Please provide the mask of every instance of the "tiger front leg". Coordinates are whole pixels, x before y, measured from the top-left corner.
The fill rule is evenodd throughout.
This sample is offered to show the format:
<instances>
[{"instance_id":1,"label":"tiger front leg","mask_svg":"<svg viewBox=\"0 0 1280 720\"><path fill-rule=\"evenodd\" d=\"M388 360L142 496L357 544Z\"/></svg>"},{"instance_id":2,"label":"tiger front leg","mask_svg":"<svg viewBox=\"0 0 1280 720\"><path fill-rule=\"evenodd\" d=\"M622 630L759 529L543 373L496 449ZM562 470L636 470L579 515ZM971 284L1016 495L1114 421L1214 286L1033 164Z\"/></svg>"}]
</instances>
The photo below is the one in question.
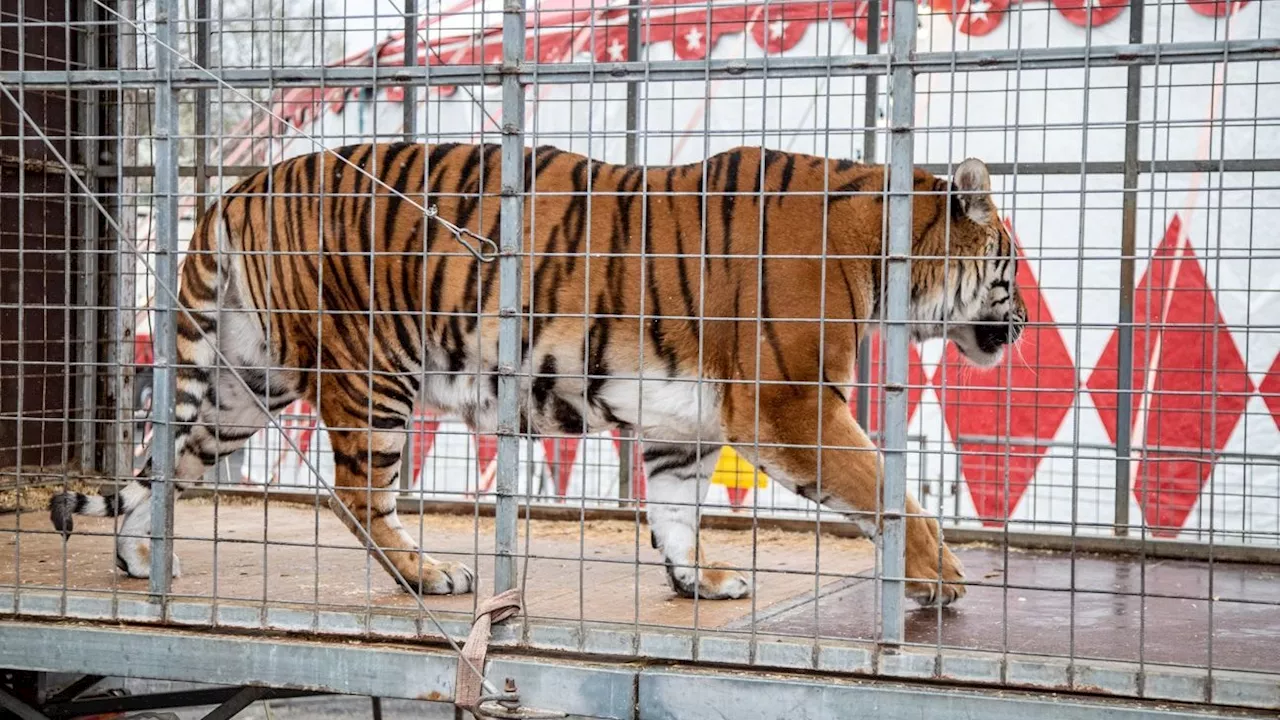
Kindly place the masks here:
<instances>
[{"instance_id":1,"label":"tiger front leg","mask_svg":"<svg viewBox=\"0 0 1280 720\"><path fill-rule=\"evenodd\" d=\"M125 515L119 528L116 540L116 566L132 578L145 579L150 577L151 571L150 539L151 529L151 518L150 495L148 491L146 498ZM172 558L172 576L178 579L181 575L179 556L174 552Z\"/></svg>"},{"instance_id":2,"label":"tiger front leg","mask_svg":"<svg viewBox=\"0 0 1280 720\"><path fill-rule=\"evenodd\" d=\"M334 451L336 491L330 502L330 507L357 538L368 547L372 557L407 591L423 595L467 594L476 587L474 571L461 563L438 561L423 553L402 525L396 510L397 486L404 433L377 431L337 431L330 429L329 436ZM326 423L338 424L326 418Z\"/></svg>"},{"instance_id":3,"label":"tiger front leg","mask_svg":"<svg viewBox=\"0 0 1280 720\"><path fill-rule=\"evenodd\" d=\"M756 467L799 495L841 513L856 523L869 538L878 538L883 524L876 511L880 506L880 478L884 476L878 450L852 416L848 406L827 389L807 388L797 393L791 386L761 387L761 432L769 432L767 447L762 436ZM963 566L941 538L938 523L908 494L906 500L906 594L923 606L947 606L966 594ZM741 442L741 451L751 458L750 430L754 427L754 417L726 419L733 443ZM754 399L745 387L732 407L755 408ZM818 453L820 416L821 454Z\"/></svg>"},{"instance_id":4,"label":"tiger front leg","mask_svg":"<svg viewBox=\"0 0 1280 720\"><path fill-rule=\"evenodd\" d=\"M750 585L743 574L720 562L706 562L698 542L699 506L705 500L720 448L719 443L683 444L645 441L643 454L647 481L647 510L653 547L663 554L669 581L680 597L714 600L743 598L750 593Z\"/></svg>"}]
</instances>

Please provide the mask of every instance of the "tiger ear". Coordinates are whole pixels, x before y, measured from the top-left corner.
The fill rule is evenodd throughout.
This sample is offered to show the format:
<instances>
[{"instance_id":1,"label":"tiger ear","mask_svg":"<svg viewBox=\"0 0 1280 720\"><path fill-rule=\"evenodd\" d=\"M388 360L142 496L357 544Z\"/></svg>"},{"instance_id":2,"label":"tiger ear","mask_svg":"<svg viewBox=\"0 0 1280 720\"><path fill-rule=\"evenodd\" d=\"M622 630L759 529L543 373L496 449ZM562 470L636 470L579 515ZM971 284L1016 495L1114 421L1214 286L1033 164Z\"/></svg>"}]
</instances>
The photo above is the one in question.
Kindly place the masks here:
<instances>
[{"instance_id":1,"label":"tiger ear","mask_svg":"<svg viewBox=\"0 0 1280 720\"><path fill-rule=\"evenodd\" d=\"M980 224L989 223L994 212L994 207L990 197L991 184L988 169L980 159L970 158L962 162L956 169L953 176L953 189L955 193L955 205L957 212Z\"/></svg>"}]
</instances>

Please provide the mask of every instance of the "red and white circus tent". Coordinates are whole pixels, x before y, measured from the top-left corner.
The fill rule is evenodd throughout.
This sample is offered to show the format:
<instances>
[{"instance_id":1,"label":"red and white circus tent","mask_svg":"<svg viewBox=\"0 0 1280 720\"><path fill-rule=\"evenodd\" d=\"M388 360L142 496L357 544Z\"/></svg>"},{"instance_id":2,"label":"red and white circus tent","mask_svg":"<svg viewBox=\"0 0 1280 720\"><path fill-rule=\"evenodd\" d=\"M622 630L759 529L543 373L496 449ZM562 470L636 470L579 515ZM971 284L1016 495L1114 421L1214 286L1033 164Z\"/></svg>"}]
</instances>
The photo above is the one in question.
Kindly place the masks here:
<instances>
[{"instance_id":1,"label":"red and white circus tent","mask_svg":"<svg viewBox=\"0 0 1280 720\"><path fill-rule=\"evenodd\" d=\"M1192 537L1212 529L1216 539L1280 544L1280 280L1280 173L1186 174L1144 176L1140 184L1133 409L1130 516L1162 535ZM1121 177L1022 175L995 178L997 193L1025 258L1019 277L1035 326L1005 366L988 372L962 367L954 350L937 343L911 349L911 477L929 505L973 524L1061 529L1074 520L1083 533L1112 523L1116 467ZM943 163L974 155L992 162L1119 160L1124 156L1124 68L1092 68L1084 69L924 76L917 82L917 161ZM862 82L846 78L649 83L642 89L640 158L656 163L693 161L743 142L844 157L861 157ZM1253 62L1143 70L1142 158L1165 160L1280 157L1280 135L1266 128L1280 113L1276 70ZM653 60L865 53L867 2L689 2L666 0L646 6L639 56ZM1128 36L1126 0L934 0L921 11L920 50L978 49L1123 44ZM401 132L403 91L395 87L372 90L297 88L277 92L270 103L276 117L257 117L237 130L220 158L226 165L256 164L313 150L315 137L327 147ZM538 140L615 161L623 155L625 87L601 82L592 86L536 85L530 90L526 121ZM618 61L626 56L626 9L620 4L578 2L544 1L529 17L528 54L544 62ZM420 417L416 423L414 485L463 497L491 484L495 443L446 418ZM1274 3L1182 0L1146 8L1146 37L1182 41L1275 36L1280 25ZM499 62L501 2L463 0L433 7L419 34L418 56L433 65ZM617 496L617 439L603 437L533 443L529 454L555 497L598 498ZM438 87L419 98L418 129L432 139L496 140L501 101L496 87ZM807 511L808 504L772 483L736 482L720 474L710 502L729 506L755 502L761 512ZM256 481L307 481L296 458L272 432L262 434L247 469ZM403 65L405 37L393 35L337 65ZM295 407L285 416L297 437L310 444L317 422L307 408ZM634 492L644 494L639 466Z\"/></svg>"}]
</instances>

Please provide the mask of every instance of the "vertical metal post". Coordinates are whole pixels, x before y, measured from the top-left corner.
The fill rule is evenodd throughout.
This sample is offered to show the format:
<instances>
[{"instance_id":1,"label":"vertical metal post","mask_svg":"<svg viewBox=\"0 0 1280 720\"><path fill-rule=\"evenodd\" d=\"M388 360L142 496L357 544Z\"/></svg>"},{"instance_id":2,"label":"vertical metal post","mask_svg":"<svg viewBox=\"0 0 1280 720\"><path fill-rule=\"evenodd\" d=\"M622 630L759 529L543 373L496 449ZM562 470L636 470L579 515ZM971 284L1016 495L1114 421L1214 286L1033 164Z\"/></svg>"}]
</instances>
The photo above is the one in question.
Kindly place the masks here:
<instances>
[{"instance_id":1,"label":"vertical metal post","mask_svg":"<svg viewBox=\"0 0 1280 720\"><path fill-rule=\"evenodd\" d=\"M626 114L625 161L627 165L635 165L638 161L638 82L632 81L627 83ZM619 439L619 487L618 492L619 506L626 506L631 498L634 466L634 447L635 439L628 434L623 434ZM639 4L642 0L632 0L628 12L626 58L630 63L639 60L640 36L640 15Z\"/></svg>"},{"instance_id":2,"label":"vertical metal post","mask_svg":"<svg viewBox=\"0 0 1280 720\"><path fill-rule=\"evenodd\" d=\"M134 436L135 420L133 416L135 344L137 215L137 179L125 176L120 167L137 165L137 91L120 88L114 93L118 108L119 136L113 148L100 159L116 169L114 210L123 233L117 240L115 251L108 256L109 268L107 275L113 285L108 297L113 299L114 310L110 314L110 341L107 359L109 369L107 393L113 419L106 460L108 473L115 478L131 478L134 467ZM117 9L124 21L115 26L114 42L116 65L123 70L137 69L137 41L131 23L136 15L136 3L124 2Z\"/></svg>"},{"instance_id":3,"label":"vertical metal post","mask_svg":"<svg viewBox=\"0 0 1280 720\"><path fill-rule=\"evenodd\" d=\"M1117 426L1115 468L1114 521L1113 533L1118 536L1128 535L1129 530L1130 460L1132 440L1133 329L1135 292L1135 264L1138 200L1139 158L1138 154L1142 66L1128 67L1126 98L1126 114L1120 276L1119 319L1118 329ZM1143 36L1143 0L1132 0L1130 13L1129 41L1141 44Z\"/></svg>"},{"instance_id":4,"label":"vertical metal post","mask_svg":"<svg viewBox=\"0 0 1280 720\"><path fill-rule=\"evenodd\" d=\"M209 131L209 90L205 87L200 87L195 92L195 174L196 213L195 218L198 223L207 203L208 181L209 177L208 168L207 136ZM210 68L210 15L209 0L196 0L195 19L196 41L195 58L197 65L202 68Z\"/></svg>"},{"instance_id":5,"label":"vertical metal post","mask_svg":"<svg viewBox=\"0 0 1280 720\"><path fill-rule=\"evenodd\" d=\"M202 87L195 90L194 122L195 126L194 165L195 221L199 221L204 212L208 197L208 184L209 178L207 137L209 130L209 90ZM210 17L209 0L196 0L195 17L190 19L195 25L195 60L198 66L204 68L210 68L209 50L210 46ZM225 478L238 478L240 470L240 452L223 458L206 472L205 479L218 484ZM228 471L236 459L234 476Z\"/></svg>"},{"instance_id":6,"label":"vertical metal post","mask_svg":"<svg viewBox=\"0 0 1280 720\"><path fill-rule=\"evenodd\" d=\"M893 0L890 83L893 95L889 145L890 164L888 210L886 328L885 392L885 420L881 445L884 456L882 569L882 642L887 645L900 644L904 636L904 591L906 522L904 518L907 461L906 446L910 273L910 259L913 241L913 178L914 70L907 64L914 54L916 35L916 0Z\"/></svg>"},{"instance_id":7,"label":"vertical metal post","mask_svg":"<svg viewBox=\"0 0 1280 720\"><path fill-rule=\"evenodd\" d=\"M176 53L179 34L179 5L177 0L156 0L156 65L158 80L155 90L154 147L155 175L154 179L156 274L155 374L153 417L150 579L150 595L162 602L171 588L172 556L174 444L175 428L173 423L176 299L172 293L176 291L178 216L178 152L179 116L178 93L172 82L172 73L178 60Z\"/></svg>"},{"instance_id":8,"label":"vertical metal post","mask_svg":"<svg viewBox=\"0 0 1280 720\"><path fill-rule=\"evenodd\" d=\"M418 59L417 50L417 27L418 23L417 0L404 0L404 65L407 69L416 68ZM417 137L416 114L416 87L411 80L403 85L402 114L402 130L404 142L416 142ZM412 484L413 455L416 451L415 436L413 432L413 419L411 415L405 444L402 452L399 485L401 490L410 489Z\"/></svg>"},{"instance_id":9,"label":"vertical metal post","mask_svg":"<svg viewBox=\"0 0 1280 720\"><path fill-rule=\"evenodd\" d=\"M518 76L524 62L526 28L524 0L503 0L503 21L501 188L501 233L499 258L498 417L498 438L495 521L495 568L494 591L500 593L514 587L517 576L516 566L519 439L519 371L521 364L521 291L524 170L523 143L525 92Z\"/></svg>"},{"instance_id":10,"label":"vertical metal post","mask_svg":"<svg viewBox=\"0 0 1280 720\"><path fill-rule=\"evenodd\" d=\"M863 338L857 351L856 378L856 420L863 429L870 429L870 402L871 340L869 335ZM864 109L863 162L874 164L877 152L878 101L878 75L872 74L865 77L865 105ZM868 7L867 55L873 55L879 52L881 16L881 0L871 0Z\"/></svg>"},{"instance_id":11,"label":"vertical metal post","mask_svg":"<svg viewBox=\"0 0 1280 720\"><path fill-rule=\"evenodd\" d=\"M78 385L80 422L77 433L80 468L87 469L96 467L97 438L96 409L98 398L97 366L100 301L98 291L100 253L102 249L99 231L101 219L94 204L86 201L81 204L80 224L83 241L82 250L76 271L80 274L78 291L79 317L76 381ZM82 93L80 113L80 126L83 139L80 143L81 163L86 169L84 182L94 196L98 196L100 180L96 171L100 153L101 91L87 90ZM86 69L98 69L100 49L99 34L103 31L97 22L101 9L91 0L80 2L82 27L77 34L80 59Z\"/></svg>"},{"instance_id":12,"label":"vertical metal post","mask_svg":"<svg viewBox=\"0 0 1280 720\"><path fill-rule=\"evenodd\" d=\"M418 21L417 0L404 0L404 65L408 70L418 66L418 54L417 29ZM415 142L417 133L416 120L416 87L411 81L404 84L403 89L402 109L403 113L403 136L405 142Z\"/></svg>"},{"instance_id":13,"label":"vertical metal post","mask_svg":"<svg viewBox=\"0 0 1280 720\"><path fill-rule=\"evenodd\" d=\"M627 84L626 109L626 163L631 166L637 162L637 154L638 140L637 134L638 118L638 82L630 80ZM639 4L641 0L632 0L628 12L626 59L629 63L639 60L640 31L640 21Z\"/></svg>"}]
</instances>

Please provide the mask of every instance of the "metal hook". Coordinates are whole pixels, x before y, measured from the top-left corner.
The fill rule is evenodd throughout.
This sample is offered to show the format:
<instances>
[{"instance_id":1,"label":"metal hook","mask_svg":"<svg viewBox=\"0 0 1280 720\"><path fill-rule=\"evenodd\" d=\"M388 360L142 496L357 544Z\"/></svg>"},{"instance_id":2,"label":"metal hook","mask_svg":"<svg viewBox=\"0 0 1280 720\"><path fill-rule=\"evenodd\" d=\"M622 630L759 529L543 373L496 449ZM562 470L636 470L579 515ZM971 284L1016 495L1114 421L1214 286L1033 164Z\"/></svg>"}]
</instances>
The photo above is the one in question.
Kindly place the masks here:
<instances>
[{"instance_id":1,"label":"metal hook","mask_svg":"<svg viewBox=\"0 0 1280 720\"><path fill-rule=\"evenodd\" d=\"M466 250L482 263L491 263L497 258L500 249L497 243L491 239L478 234L468 228L459 227L440 216L436 205L432 204L425 209L427 217L443 225ZM467 241L465 237L473 238L477 241L478 247Z\"/></svg>"},{"instance_id":2,"label":"metal hook","mask_svg":"<svg viewBox=\"0 0 1280 720\"><path fill-rule=\"evenodd\" d=\"M506 678L504 683L503 692L489 695L482 695L473 713L477 718L491 718L495 720L537 720L568 717L566 713L528 708L521 706L518 691L513 678Z\"/></svg>"}]
</instances>

